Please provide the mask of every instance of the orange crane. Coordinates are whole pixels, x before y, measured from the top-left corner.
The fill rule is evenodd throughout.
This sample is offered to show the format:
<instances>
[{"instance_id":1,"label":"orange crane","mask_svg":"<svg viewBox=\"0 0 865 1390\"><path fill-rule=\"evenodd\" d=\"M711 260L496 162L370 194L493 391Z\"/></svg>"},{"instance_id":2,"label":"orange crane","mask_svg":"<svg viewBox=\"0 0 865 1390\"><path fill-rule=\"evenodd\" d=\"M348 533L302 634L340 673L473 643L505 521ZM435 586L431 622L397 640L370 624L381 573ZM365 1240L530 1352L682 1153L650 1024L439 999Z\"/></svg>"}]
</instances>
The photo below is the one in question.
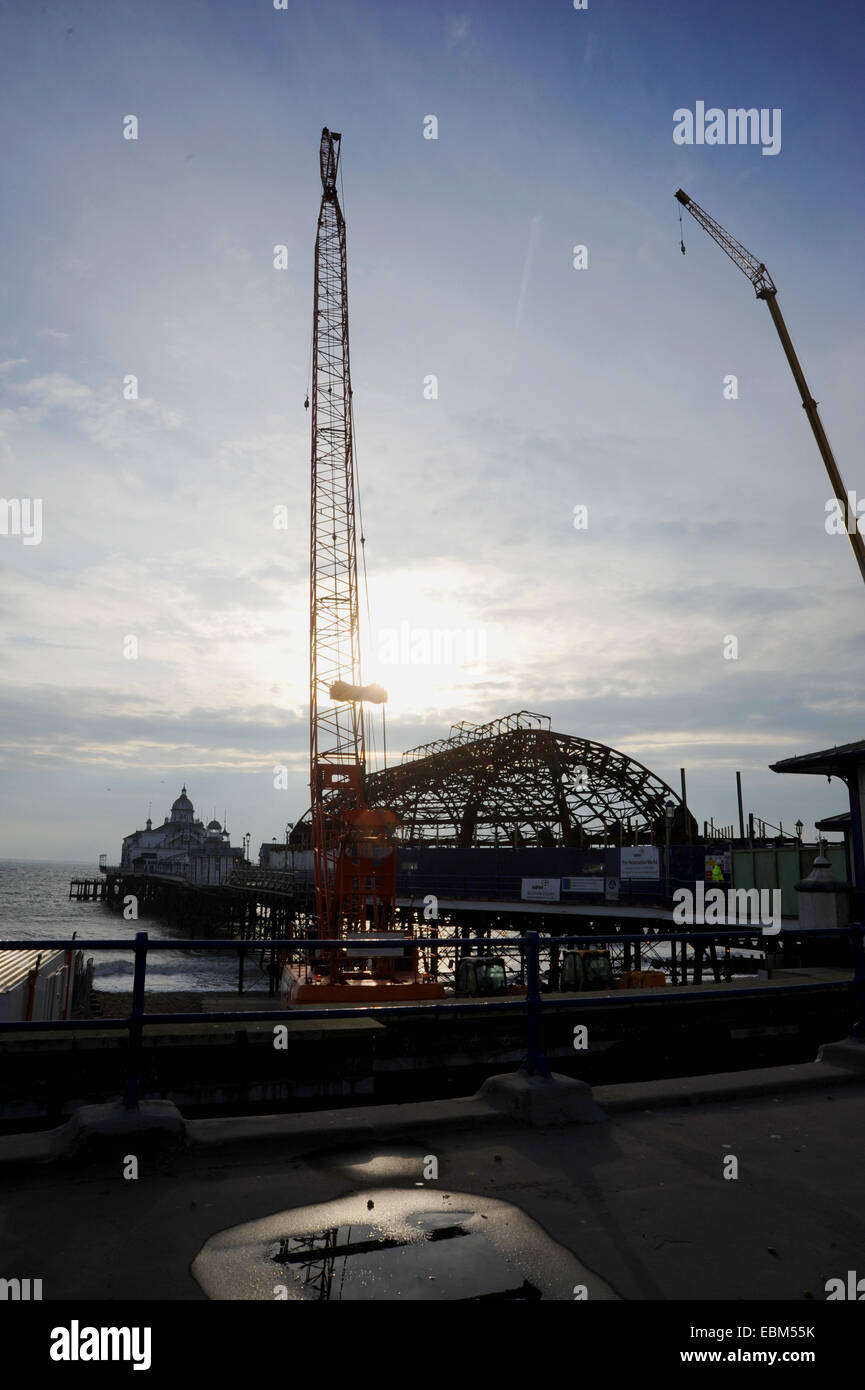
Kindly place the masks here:
<instances>
[{"instance_id":1,"label":"orange crane","mask_svg":"<svg viewBox=\"0 0 865 1390\"><path fill-rule=\"evenodd\" d=\"M337 188L342 135L323 128L319 152L322 189L315 248L311 405L310 674L310 790L318 938L346 944L322 949L316 961L286 970L282 990L291 1002L369 1002L371 993L385 991L388 999L441 998L445 992L435 981L419 978L417 944L395 929L398 814L388 808L366 804L364 702L383 704L388 696L380 686L361 684L352 394L350 372L345 223Z\"/></svg>"},{"instance_id":2,"label":"orange crane","mask_svg":"<svg viewBox=\"0 0 865 1390\"><path fill-rule=\"evenodd\" d=\"M754 286L757 298L766 302L792 372L837 500L841 506L847 532L862 577L865 582L865 540L859 531L857 521L818 412L817 403L811 394L777 301L777 288L765 266L680 188L674 196L748 278Z\"/></svg>"}]
</instances>

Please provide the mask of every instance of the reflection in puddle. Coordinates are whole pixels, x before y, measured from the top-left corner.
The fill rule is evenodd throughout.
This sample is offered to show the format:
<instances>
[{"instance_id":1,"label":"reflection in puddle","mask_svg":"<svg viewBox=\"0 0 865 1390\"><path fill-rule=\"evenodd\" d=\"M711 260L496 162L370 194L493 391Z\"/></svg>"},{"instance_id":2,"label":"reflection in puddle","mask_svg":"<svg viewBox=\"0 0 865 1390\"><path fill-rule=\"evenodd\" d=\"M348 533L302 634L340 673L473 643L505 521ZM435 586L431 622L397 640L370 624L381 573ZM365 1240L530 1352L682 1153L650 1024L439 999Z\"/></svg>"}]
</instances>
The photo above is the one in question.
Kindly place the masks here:
<instances>
[{"instance_id":1,"label":"reflection in puddle","mask_svg":"<svg viewBox=\"0 0 865 1390\"><path fill-rule=\"evenodd\" d=\"M382 1185L323 1202L287 1208L211 1235L192 1264L192 1273L208 1298L221 1300L330 1301L573 1301L577 1285L585 1287L590 1300L616 1300L615 1292L569 1250L551 1239L524 1211L510 1203L478 1194L451 1190L446 1193ZM355 1150L339 1157L356 1164L366 1156ZM392 1163L393 1154L381 1155L383 1165Z\"/></svg>"},{"instance_id":2,"label":"reflection in puddle","mask_svg":"<svg viewBox=\"0 0 865 1390\"><path fill-rule=\"evenodd\" d=\"M297 1279L299 1297L326 1301L392 1299L397 1298L458 1301L497 1300L539 1301L543 1293L517 1273L482 1234L465 1228L472 1213L415 1213L408 1233L403 1225L399 1234L390 1234L381 1227L366 1223L334 1226L306 1235L283 1237L271 1251L271 1258Z\"/></svg>"}]
</instances>

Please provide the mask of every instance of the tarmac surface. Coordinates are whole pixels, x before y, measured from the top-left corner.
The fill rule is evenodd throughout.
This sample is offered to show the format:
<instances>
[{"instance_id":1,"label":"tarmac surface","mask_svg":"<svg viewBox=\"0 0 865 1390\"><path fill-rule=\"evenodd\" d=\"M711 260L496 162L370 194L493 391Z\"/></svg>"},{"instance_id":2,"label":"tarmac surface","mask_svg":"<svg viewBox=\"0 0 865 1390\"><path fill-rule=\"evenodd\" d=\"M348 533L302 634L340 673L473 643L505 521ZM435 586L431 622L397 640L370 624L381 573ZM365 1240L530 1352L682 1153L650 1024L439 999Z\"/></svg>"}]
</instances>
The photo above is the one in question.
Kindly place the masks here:
<instances>
[{"instance_id":1,"label":"tarmac surface","mask_svg":"<svg viewBox=\"0 0 865 1390\"><path fill-rule=\"evenodd\" d=\"M191 1269L208 1241L211 1251L244 1243L236 1229L258 1221L272 1246L275 1231L304 1231L295 1209L343 1201L372 1225L388 1204L446 1213L450 1202L477 1232L482 1212L496 1210L516 1269L525 1274L543 1243L586 1274L590 1296L631 1300L824 1300L826 1280L865 1270L865 1069L822 1063L763 1071L594 1089L594 1098L607 1112L601 1123L535 1126L515 1121L476 1098L304 1115L194 1121L186 1126L186 1147L174 1153L150 1147L144 1134L109 1137L102 1149L61 1163L33 1162L48 1153L48 1135L0 1139L0 1241L5 1275L43 1279L43 1299L186 1300L207 1297ZM209 1282L211 1297L271 1297L272 1282L250 1286L248 1267L239 1259L233 1277L223 1268ZM343 1297L403 1297L398 1277L376 1293L344 1293ZM123 1178L131 1154L138 1158L138 1178ZM404 1296L419 1298L416 1268ZM438 1179L426 1178L434 1157Z\"/></svg>"}]
</instances>

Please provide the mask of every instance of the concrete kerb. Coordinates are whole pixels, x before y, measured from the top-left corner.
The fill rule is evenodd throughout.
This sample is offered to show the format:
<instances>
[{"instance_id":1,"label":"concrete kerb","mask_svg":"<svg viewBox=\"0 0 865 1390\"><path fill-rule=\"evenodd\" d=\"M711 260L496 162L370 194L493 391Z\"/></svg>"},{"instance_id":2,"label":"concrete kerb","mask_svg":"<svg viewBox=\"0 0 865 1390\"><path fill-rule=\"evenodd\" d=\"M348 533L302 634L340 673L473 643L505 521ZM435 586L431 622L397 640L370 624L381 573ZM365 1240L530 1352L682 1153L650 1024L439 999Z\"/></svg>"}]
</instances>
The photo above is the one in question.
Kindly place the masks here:
<instances>
[{"instance_id":1,"label":"concrete kerb","mask_svg":"<svg viewBox=\"0 0 865 1390\"><path fill-rule=\"evenodd\" d=\"M593 1100L591 1087L584 1082L556 1073L543 1077L520 1070L514 1073L494 1076L484 1082L477 1094L477 1098L503 1114L534 1127L597 1123L608 1119L607 1115Z\"/></svg>"},{"instance_id":2,"label":"concrete kerb","mask_svg":"<svg viewBox=\"0 0 865 1390\"><path fill-rule=\"evenodd\" d=\"M186 1122L187 1142L196 1147L219 1147L230 1144L258 1144L273 1141L309 1144L317 1149L338 1146L344 1143L367 1139L378 1143L428 1132L432 1128L450 1131L469 1130L500 1123L501 1115L474 1095L455 1099L304 1112L289 1114L199 1119Z\"/></svg>"},{"instance_id":3,"label":"concrete kerb","mask_svg":"<svg viewBox=\"0 0 865 1390\"><path fill-rule=\"evenodd\" d=\"M671 1078L663 1080L603 1086L595 1089L594 1098L610 1115L629 1111L700 1105L730 1100L751 1100L788 1093L846 1086L865 1079L851 1067L815 1062L748 1071L712 1074L699 1077Z\"/></svg>"},{"instance_id":4,"label":"concrete kerb","mask_svg":"<svg viewBox=\"0 0 865 1390\"><path fill-rule=\"evenodd\" d=\"M834 1043L822 1045L818 1053L817 1064L850 1070L865 1078L865 1038L848 1037L848 1038Z\"/></svg>"},{"instance_id":5,"label":"concrete kerb","mask_svg":"<svg viewBox=\"0 0 865 1390\"><path fill-rule=\"evenodd\" d=\"M547 1080L518 1071L489 1078L476 1095L456 1099L280 1114L187 1120L170 1101L147 1101L129 1112L119 1103L82 1106L69 1121L55 1130L0 1136L0 1164L42 1164L71 1159L91 1149L111 1146L118 1138L127 1138L168 1150L286 1142L325 1148L370 1137L376 1142L441 1130L494 1128L513 1123L537 1127L596 1123L628 1111L702 1104L861 1083L865 1078L865 1043L852 1039L822 1046L816 1062L756 1070L595 1087L558 1074Z\"/></svg>"},{"instance_id":6,"label":"concrete kerb","mask_svg":"<svg viewBox=\"0 0 865 1390\"><path fill-rule=\"evenodd\" d=\"M135 1143L139 1150L173 1152L182 1148L186 1141L186 1121L176 1106L169 1100L143 1101L139 1107L127 1109L120 1101L82 1106L61 1126L45 1135L29 1137L43 1140L43 1161L67 1160L114 1149L118 1139ZM0 1159L6 1141L0 1141Z\"/></svg>"}]
</instances>

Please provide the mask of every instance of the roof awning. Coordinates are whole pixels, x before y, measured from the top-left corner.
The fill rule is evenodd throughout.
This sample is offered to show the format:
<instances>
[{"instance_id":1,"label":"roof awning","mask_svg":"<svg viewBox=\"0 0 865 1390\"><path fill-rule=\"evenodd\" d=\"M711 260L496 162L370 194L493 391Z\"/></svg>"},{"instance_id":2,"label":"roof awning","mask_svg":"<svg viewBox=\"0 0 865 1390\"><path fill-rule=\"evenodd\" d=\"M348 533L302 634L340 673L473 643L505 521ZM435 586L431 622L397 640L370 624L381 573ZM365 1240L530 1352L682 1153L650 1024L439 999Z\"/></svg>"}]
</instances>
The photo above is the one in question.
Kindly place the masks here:
<instances>
[{"instance_id":1,"label":"roof awning","mask_svg":"<svg viewBox=\"0 0 865 1390\"><path fill-rule=\"evenodd\" d=\"M785 759L769 765L772 771L778 773L793 773L845 777L850 775L858 765L865 764L865 739L812 753Z\"/></svg>"},{"instance_id":2,"label":"roof awning","mask_svg":"<svg viewBox=\"0 0 865 1390\"><path fill-rule=\"evenodd\" d=\"M827 817L815 822L815 828L819 831L823 830L830 831L838 830L844 831L850 828L852 821L851 813L847 811Z\"/></svg>"}]
</instances>

